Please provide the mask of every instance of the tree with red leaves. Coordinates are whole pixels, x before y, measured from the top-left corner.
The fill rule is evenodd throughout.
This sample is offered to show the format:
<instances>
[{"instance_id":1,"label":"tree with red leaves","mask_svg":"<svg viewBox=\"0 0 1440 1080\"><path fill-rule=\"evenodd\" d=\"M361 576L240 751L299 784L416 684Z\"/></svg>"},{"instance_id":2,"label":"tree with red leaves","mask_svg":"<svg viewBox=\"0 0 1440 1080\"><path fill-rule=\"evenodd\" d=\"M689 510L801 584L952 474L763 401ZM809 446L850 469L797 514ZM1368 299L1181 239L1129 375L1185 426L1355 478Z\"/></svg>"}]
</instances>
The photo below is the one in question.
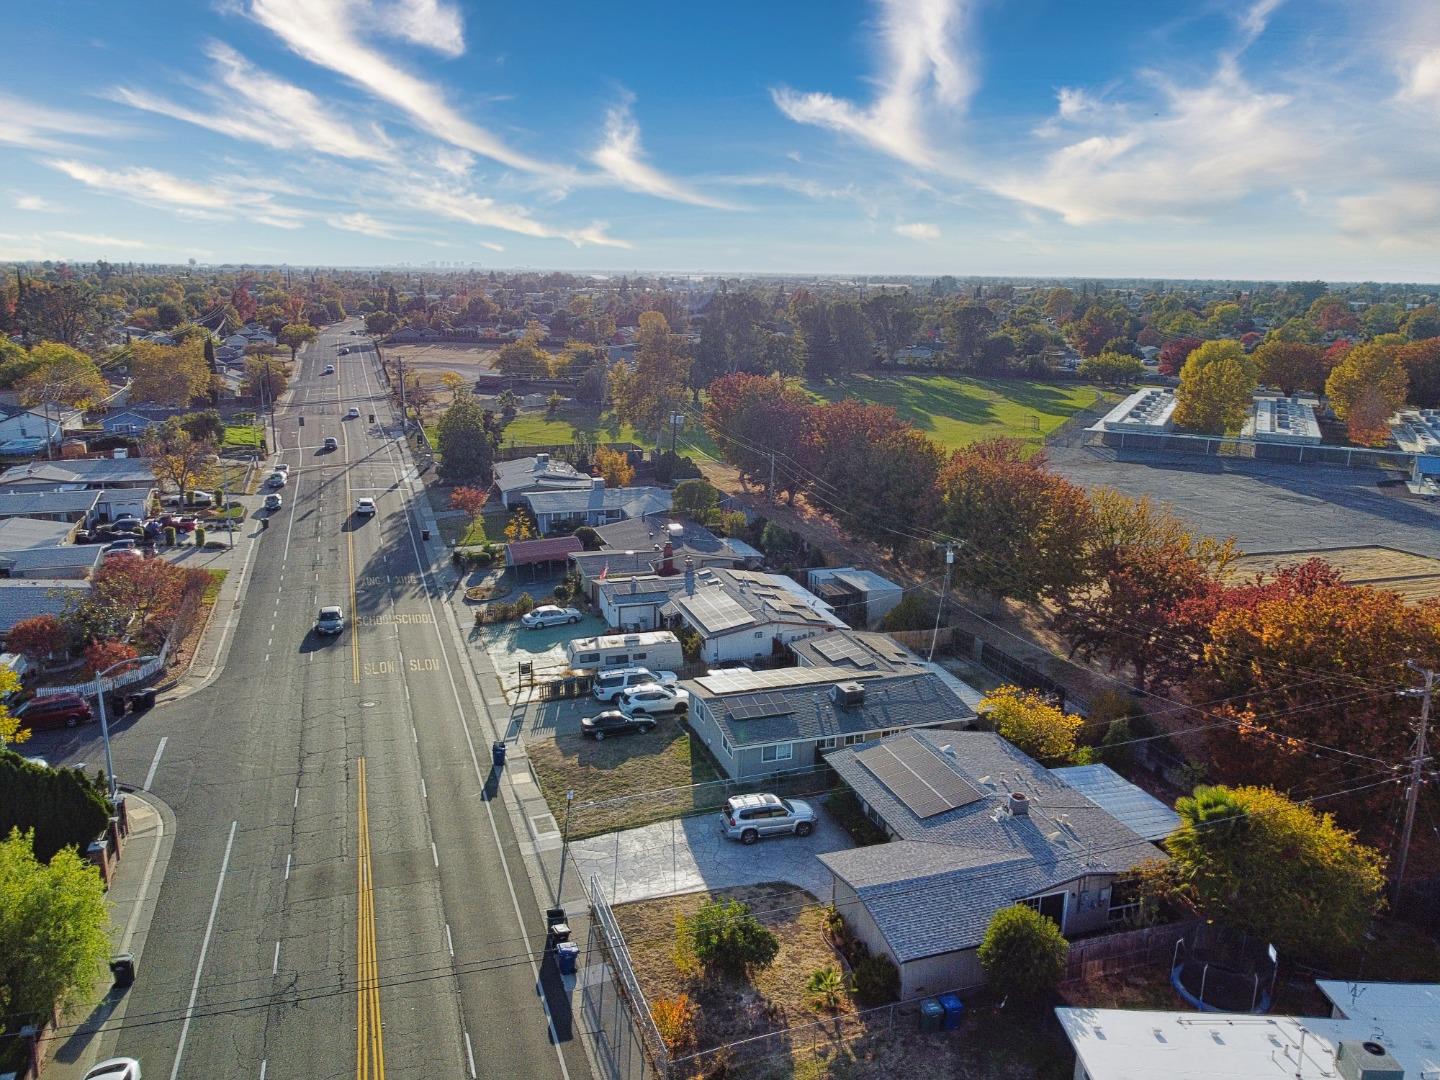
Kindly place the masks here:
<instances>
[{"instance_id":1,"label":"tree with red leaves","mask_svg":"<svg viewBox=\"0 0 1440 1080\"><path fill-rule=\"evenodd\" d=\"M1177 376L1191 353L1203 343L1199 338L1186 336L1172 339L1162 344L1160 348L1158 370L1161 375Z\"/></svg>"},{"instance_id":2,"label":"tree with red leaves","mask_svg":"<svg viewBox=\"0 0 1440 1080\"><path fill-rule=\"evenodd\" d=\"M1431 338L1406 344L1397 347L1397 356L1406 370L1409 380L1408 403L1421 408L1435 408L1440 405L1440 338Z\"/></svg>"},{"instance_id":3,"label":"tree with red leaves","mask_svg":"<svg viewBox=\"0 0 1440 1080\"><path fill-rule=\"evenodd\" d=\"M115 640L92 642L84 649L85 664L84 677L92 680L97 674L125 661L136 658L139 654L135 648L127 643Z\"/></svg>"},{"instance_id":4,"label":"tree with red leaves","mask_svg":"<svg viewBox=\"0 0 1440 1080\"><path fill-rule=\"evenodd\" d=\"M711 382L702 422L726 461L737 467L746 481L769 488L773 468L775 487L771 494L784 493L793 501L794 495L812 480L809 471L813 463L815 405L799 384L777 377L734 372Z\"/></svg>"},{"instance_id":5,"label":"tree with red leaves","mask_svg":"<svg viewBox=\"0 0 1440 1080\"><path fill-rule=\"evenodd\" d=\"M1329 370L1323 350L1318 346L1300 342L1289 342L1277 340L1261 344L1254 353L1260 380L1268 385L1280 388L1284 394L1290 395L1302 390L1318 393L1323 392L1325 379Z\"/></svg>"},{"instance_id":6,"label":"tree with red leaves","mask_svg":"<svg viewBox=\"0 0 1440 1080\"><path fill-rule=\"evenodd\" d=\"M66 652L70 641L70 631L59 618L53 615L39 615L17 622L5 636L5 647L8 651L20 653L34 660L41 660Z\"/></svg>"},{"instance_id":7,"label":"tree with red leaves","mask_svg":"<svg viewBox=\"0 0 1440 1080\"><path fill-rule=\"evenodd\" d=\"M450 498L450 504L453 509L461 510L473 519L480 515L490 496L489 490L468 486L459 486L452 490Z\"/></svg>"}]
</instances>

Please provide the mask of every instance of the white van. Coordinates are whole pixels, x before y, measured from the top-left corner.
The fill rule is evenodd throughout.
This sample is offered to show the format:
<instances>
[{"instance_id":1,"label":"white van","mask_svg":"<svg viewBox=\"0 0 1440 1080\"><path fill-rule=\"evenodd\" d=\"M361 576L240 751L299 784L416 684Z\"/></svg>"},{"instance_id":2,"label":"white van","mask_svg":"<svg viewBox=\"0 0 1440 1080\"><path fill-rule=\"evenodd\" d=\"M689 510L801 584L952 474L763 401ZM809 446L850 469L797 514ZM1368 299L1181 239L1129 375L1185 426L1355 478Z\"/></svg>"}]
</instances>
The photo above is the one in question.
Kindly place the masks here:
<instances>
[{"instance_id":1,"label":"white van","mask_svg":"<svg viewBox=\"0 0 1440 1080\"><path fill-rule=\"evenodd\" d=\"M571 669L601 671L628 667L643 667L653 670L679 670L683 665L683 653L678 638L671 631L651 631L642 633L581 638L570 641L566 646L567 659Z\"/></svg>"}]
</instances>

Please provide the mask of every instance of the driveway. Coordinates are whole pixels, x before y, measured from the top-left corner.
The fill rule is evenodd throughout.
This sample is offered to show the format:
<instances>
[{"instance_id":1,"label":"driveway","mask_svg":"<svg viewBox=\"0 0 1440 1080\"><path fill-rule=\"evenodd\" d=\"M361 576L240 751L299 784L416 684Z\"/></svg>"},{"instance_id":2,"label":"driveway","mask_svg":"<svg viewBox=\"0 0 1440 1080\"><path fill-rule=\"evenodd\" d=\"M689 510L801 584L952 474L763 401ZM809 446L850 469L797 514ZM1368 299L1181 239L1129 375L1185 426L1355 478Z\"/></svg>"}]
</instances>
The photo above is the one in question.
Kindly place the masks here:
<instances>
[{"instance_id":1,"label":"driveway","mask_svg":"<svg viewBox=\"0 0 1440 1080\"><path fill-rule=\"evenodd\" d=\"M518 620L481 627L475 643L486 649L509 699L515 701L519 664L524 661L532 661L534 674L539 678L547 673L554 676L568 667L564 646L573 639L599 635L606 632L605 622L598 617L586 616L578 624L532 629L523 628Z\"/></svg>"},{"instance_id":2,"label":"driveway","mask_svg":"<svg viewBox=\"0 0 1440 1080\"><path fill-rule=\"evenodd\" d=\"M586 886L596 876L611 903L622 903L684 893L779 881L802 887L823 902L830 896L830 874L815 856L853 846L849 837L821 808L817 827L809 837L784 836L768 838L748 847L720 835L717 813L697 815L571 843L569 852Z\"/></svg>"}]
</instances>

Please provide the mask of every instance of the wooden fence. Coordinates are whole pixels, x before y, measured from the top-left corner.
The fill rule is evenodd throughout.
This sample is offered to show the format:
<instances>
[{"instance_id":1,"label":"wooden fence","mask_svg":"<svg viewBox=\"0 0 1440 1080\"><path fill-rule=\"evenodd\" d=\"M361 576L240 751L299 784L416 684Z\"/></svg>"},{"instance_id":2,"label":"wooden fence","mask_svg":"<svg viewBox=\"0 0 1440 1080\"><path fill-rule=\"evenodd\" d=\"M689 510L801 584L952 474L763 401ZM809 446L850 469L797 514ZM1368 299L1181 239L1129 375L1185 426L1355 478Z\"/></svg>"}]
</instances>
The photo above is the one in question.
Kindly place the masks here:
<instances>
[{"instance_id":1,"label":"wooden fence","mask_svg":"<svg viewBox=\"0 0 1440 1080\"><path fill-rule=\"evenodd\" d=\"M1145 928L1107 934L1070 943L1063 983L1073 983L1118 973L1140 967L1149 967L1163 963L1168 964L1177 943L1196 925L1195 919Z\"/></svg>"}]
</instances>

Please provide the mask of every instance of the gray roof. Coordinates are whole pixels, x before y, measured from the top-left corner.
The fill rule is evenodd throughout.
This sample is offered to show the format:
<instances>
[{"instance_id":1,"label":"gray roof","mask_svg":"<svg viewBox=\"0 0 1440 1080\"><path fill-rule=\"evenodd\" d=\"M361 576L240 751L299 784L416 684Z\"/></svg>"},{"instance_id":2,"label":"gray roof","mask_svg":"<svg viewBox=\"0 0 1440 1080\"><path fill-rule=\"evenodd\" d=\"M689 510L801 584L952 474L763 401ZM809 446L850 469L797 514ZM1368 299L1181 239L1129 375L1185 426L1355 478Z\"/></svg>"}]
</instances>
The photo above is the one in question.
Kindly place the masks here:
<instances>
[{"instance_id":1,"label":"gray roof","mask_svg":"<svg viewBox=\"0 0 1440 1080\"><path fill-rule=\"evenodd\" d=\"M8 569L12 574L35 575L38 571L80 568L94 568L102 558L103 550L101 545L80 545L64 544L56 546L0 551L0 569Z\"/></svg>"},{"instance_id":2,"label":"gray roof","mask_svg":"<svg viewBox=\"0 0 1440 1080\"><path fill-rule=\"evenodd\" d=\"M72 523L51 521L20 517L10 517L0 520L0 553L16 550L57 546L66 540L75 527Z\"/></svg>"},{"instance_id":3,"label":"gray roof","mask_svg":"<svg viewBox=\"0 0 1440 1080\"><path fill-rule=\"evenodd\" d=\"M844 623L818 598L788 578L768 573L718 568L698 572L696 590L675 595L673 602L676 610L704 636L716 636L747 628L767 625L810 626L818 630L843 627Z\"/></svg>"},{"instance_id":4,"label":"gray roof","mask_svg":"<svg viewBox=\"0 0 1440 1080\"><path fill-rule=\"evenodd\" d=\"M851 669L812 667L750 672L723 672L684 683L732 743L741 747L799 740L836 737L900 728L971 722L975 714L969 706L934 674L927 672L858 675ZM837 684L860 681L864 688L864 701L855 705L838 705L830 690Z\"/></svg>"},{"instance_id":5,"label":"gray roof","mask_svg":"<svg viewBox=\"0 0 1440 1080\"><path fill-rule=\"evenodd\" d=\"M1158 841L1170 835L1180 824L1179 815L1171 808L1141 788L1126 780L1104 763L1050 769L1051 774L1080 793L1147 840Z\"/></svg>"},{"instance_id":6,"label":"gray roof","mask_svg":"<svg viewBox=\"0 0 1440 1080\"><path fill-rule=\"evenodd\" d=\"M592 478L576 471L570 463L552 458L542 465L537 455L508 461L496 462L494 466L494 483L503 493L528 490L589 488L592 484Z\"/></svg>"},{"instance_id":7,"label":"gray roof","mask_svg":"<svg viewBox=\"0 0 1440 1080\"><path fill-rule=\"evenodd\" d=\"M48 491L19 490L8 492L0 492L0 518L41 514L87 513L93 510L100 497L100 492L92 490L70 490Z\"/></svg>"},{"instance_id":8,"label":"gray roof","mask_svg":"<svg viewBox=\"0 0 1440 1080\"><path fill-rule=\"evenodd\" d=\"M615 582L609 581L607 576L607 581L599 586L599 593L617 606L653 604L663 604L676 592L684 588L683 576L657 577L642 577L638 576Z\"/></svg>"},{"instance_id":9,"label":"gray roof","mask_svg":"<svg viewBox=\"0 0 1440 1080\"><path fill-rule=\"evenodd\" d=\"M790 643L789 647L800 665L845 667L860 671L895 672L920 670L933 672L975 712L984 695L933 661L929 663L885 633L839 629L828 633L806 638Z\"/></svg>"},{"instance_id":10,"label":"gray roof","mask_svg":"<svg viewBox=\"0 0 1440 1080\"><path fill-rule=\"evenodd\" d=\"M855 891L901 962L978 946L994 911L1087 874L1118 874L1147 859L1163 858L1161 851L997 735L989 732L904 732L879 743L831 752L825 760L899 838L888 844L819 855L828 868ZM907 805L907 782L882 780L866 763L866 754L904 743L928 760L923 787L947 795L954 808L923 816ZM1027 816L1012 816L1006 808L1011 791L1026 793L1030 810ZM936 779L949 775L953 788ZM903 774L918 784L914 772Z\"/></svg>"},{"instance_id":11,"label":"gray roof","mask_svg":"<svg viewBox=\"0 0 1440 1080\"><path fill-rule=\"evenodd\" d=\"M60 615L65 611L68 603L90 587L88 582L72 580L32 579L2 579L0 583L0 633L6 632L17 623L29 618L45 614Z\"/></svg>"},{"instance_id":12,"label":"gray roof","mask_svg":"<svg viewBox=\"0 0 1440 1080\"><path fill-rule=\"evenodd\" d=\"M141 459L96 458L53 461L38 461L12 467L0 474L0 485L40 485L46 483L116 484L121 483L154 482L155 477L149 466Z\"/></svg>"},{"instance_id":13,"label":"gray roof","mask_svg":"<svg viewBox=\"0 0 1440 1080\"><path fill-rule=\"evenodd\" d=\"M740 561L755 557L754 549L742 542L720 537L708 529L683 516L661 512L641 516L637 515L627 520L598 527L596 531L604 549L632 550L643 551L671 542L676 555ZM672 524L681 526L677 534L669 528Z\"/></svg>"},{"instance_id":14,"label":"gray roof","mask_svg":"<svg viewBox=\"0 0 1440 1080\"><path fill-rule=\"evenodd\" d=\"M669 508L671 500L671 491L655 487L599 488L592 486L584 489L528 491L524 496L534 514L580 514L590 510L620 509L629 517L639 517L646 514L661 512Z\"/></svg>"}]
</instances>

